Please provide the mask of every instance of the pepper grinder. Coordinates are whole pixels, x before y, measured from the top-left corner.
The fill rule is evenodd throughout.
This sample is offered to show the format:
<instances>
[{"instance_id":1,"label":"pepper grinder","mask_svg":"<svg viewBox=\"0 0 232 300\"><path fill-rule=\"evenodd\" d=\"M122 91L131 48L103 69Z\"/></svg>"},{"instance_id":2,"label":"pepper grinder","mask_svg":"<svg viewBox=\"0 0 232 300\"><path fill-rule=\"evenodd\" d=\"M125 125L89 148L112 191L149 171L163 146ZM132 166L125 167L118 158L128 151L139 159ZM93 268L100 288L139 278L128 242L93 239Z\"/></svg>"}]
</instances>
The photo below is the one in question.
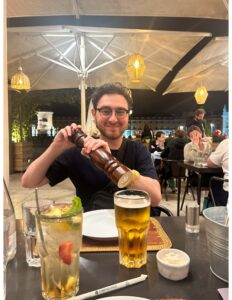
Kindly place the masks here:
<instances>
[{"instance_id":1,"label":"pepper grinder","mask_svg":"<svg viewBox=\"0 0 232 300\"><path fill-rule=\"evenodd\" d=\"M115 184L120 188L123 188L127 186L132 182L133 178L133 172L127 167L121 163L110 153L101 147L91 152L89 155L94 164L104 172L113 182ZM84 144L84 140L87 135L80 129L76 129L69 139L72 142L79 148L82 149Z\"/></svg>"}]
</instances>

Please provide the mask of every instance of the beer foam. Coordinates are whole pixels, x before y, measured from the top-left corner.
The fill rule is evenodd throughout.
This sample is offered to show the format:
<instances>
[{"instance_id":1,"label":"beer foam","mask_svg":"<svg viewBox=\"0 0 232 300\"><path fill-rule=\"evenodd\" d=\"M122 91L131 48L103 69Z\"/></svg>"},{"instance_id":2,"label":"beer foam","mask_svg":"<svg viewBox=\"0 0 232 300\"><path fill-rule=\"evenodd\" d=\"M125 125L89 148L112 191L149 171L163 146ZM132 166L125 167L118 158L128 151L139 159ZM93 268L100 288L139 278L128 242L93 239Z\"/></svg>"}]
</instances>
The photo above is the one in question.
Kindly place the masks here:
<instances>
[{"instance_id":1,"label":"beer foam","mask_svg":"<svg viewBox=\"0 0 232 300\"><path fill-rule=\"evenodd\" d=\"M144 208L150 206L150 201L144 197L133 195L124 195L126 196L121 195L119 199L116 196L114 200L115 205L120 206L118 207L129 208ZM136 200L134 199L138 200L136 202L130 200Z\"/></svg>"}]
</instances>

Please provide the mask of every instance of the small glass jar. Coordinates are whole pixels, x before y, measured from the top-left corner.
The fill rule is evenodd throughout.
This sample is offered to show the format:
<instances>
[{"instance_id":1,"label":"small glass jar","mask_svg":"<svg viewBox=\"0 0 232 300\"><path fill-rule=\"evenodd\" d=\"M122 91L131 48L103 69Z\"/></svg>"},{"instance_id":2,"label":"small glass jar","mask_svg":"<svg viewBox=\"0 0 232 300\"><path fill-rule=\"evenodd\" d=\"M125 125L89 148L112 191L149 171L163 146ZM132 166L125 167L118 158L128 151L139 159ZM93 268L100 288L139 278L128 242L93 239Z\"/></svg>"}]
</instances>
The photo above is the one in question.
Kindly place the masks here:
<instances>
[{"instance_id":1,"label":"small glass jar","mask_svg":"<svg viewBox=\"0 0 232 300\"><path fill-rule=\"evenodd\" d=\"M185 224L185 228L186 232L193 233L199 233L200 228L199 221L199 205L194 203L192 204L190 204L186 205L186 209Z\"/></svg>"}]
</instances>

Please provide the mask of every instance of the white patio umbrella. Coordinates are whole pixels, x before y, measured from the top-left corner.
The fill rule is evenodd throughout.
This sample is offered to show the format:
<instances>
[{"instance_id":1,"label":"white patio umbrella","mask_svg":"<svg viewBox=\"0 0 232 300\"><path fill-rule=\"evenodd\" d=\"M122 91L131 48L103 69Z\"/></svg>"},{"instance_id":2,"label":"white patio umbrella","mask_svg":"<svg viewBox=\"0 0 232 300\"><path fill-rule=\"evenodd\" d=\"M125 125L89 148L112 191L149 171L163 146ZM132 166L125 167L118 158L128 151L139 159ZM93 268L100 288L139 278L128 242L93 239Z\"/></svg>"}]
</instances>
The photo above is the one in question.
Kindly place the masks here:
<instances>
[{"instance_id":1,"label":"white patio umbrella","mask_svg":"<svg viewBox=\"0 0 232 300\"><path fill-rule=\"evenodd\" d=\"M48 27L35 27L13 28L8 28L8 73L11 77L16 69L20 60L24 71L30 77L32 90L68 88L79 87L81 94L81 124L85 128L86 120L86 100L85 91L87 87L96 87L108 82L121 82L131 89L150 89L155 91L156 87L162 79L190 49L206 36L211 35L207 33L181 32L169 32L149 30L108 29L90 28L67 26L52 26ZM144 76L140 83L134 83L130 82L126 69L129 56L134 53L139 53L143 56L146 68ZM191 90L191 81L189 81L190 88Z\"/></svg>"}]
</instances>

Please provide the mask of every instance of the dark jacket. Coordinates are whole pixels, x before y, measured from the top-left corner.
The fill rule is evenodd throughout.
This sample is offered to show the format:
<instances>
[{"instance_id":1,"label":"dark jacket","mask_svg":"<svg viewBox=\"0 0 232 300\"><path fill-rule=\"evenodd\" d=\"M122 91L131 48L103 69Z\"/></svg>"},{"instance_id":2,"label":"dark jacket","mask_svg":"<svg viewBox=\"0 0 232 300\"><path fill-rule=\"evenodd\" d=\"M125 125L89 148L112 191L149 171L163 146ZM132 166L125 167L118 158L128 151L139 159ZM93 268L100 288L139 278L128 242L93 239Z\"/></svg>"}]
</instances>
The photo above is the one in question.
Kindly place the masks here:
<instances>
[{"instance_id":1,"label":"dark jacket","mask_svg":"<svg viewBox=\"0 0 232 300\"><path fill-rule=\"evenodd\" d=\"M165 149L162 151L161 156L162 158L166 158L174 160L183 160L184 158L184 147L187 142L184 138L173 138L167 145Z\"/></svg>"}]
</instances>

